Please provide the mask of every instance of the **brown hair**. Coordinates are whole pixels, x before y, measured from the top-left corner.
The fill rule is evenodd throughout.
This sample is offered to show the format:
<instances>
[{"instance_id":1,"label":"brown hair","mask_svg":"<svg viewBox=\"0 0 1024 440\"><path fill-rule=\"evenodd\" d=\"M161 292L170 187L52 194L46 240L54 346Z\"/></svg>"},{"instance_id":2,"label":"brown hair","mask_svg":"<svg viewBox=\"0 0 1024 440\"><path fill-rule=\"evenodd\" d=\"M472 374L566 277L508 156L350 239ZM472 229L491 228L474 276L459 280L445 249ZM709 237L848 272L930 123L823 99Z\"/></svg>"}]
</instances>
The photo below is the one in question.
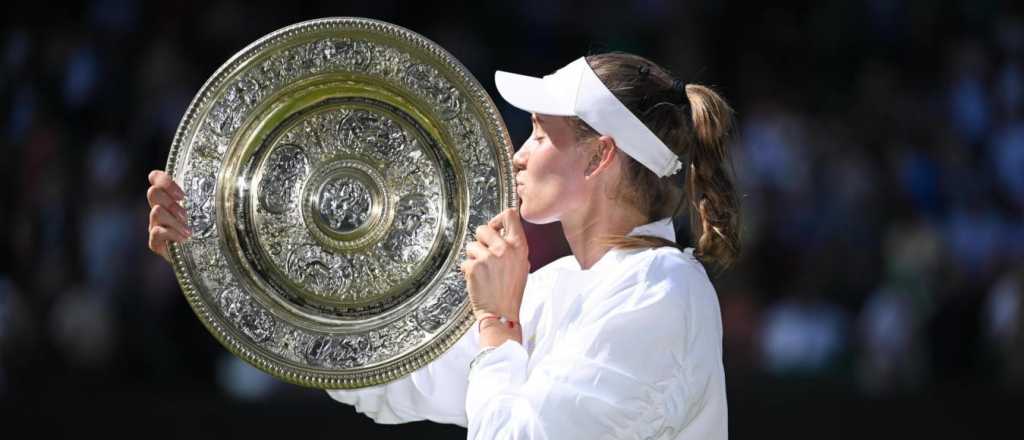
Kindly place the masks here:
<instances>
[{"instance_id":1,"label":"brown hair","mask_svg":"<svg viewBox=\"0 0 1024 440\"><path fill-rule=\"evenodd\" d=\"M607 53L585 57L591 68L614 95L678 156L684 167L679 173L686 179L681 183L678 175L661 178L628 155L624 167L624 185L619 186L619 195L633 204L651 220L676 216L684 201L688 201L691 230L697 241L695 255L703 262L713 263L723 268L728 267L740 253L739 218L739 202L730 173L731 163L726 146L733 124L733 110L719 95L706 86L680 83L666 70L646 58L626 53ZM653 236L613 236L604 238L605 244L626 249L678 245L670 241ZM579 118L571 118L579 140L600 135Z\"/></svg>"}]
</instances>

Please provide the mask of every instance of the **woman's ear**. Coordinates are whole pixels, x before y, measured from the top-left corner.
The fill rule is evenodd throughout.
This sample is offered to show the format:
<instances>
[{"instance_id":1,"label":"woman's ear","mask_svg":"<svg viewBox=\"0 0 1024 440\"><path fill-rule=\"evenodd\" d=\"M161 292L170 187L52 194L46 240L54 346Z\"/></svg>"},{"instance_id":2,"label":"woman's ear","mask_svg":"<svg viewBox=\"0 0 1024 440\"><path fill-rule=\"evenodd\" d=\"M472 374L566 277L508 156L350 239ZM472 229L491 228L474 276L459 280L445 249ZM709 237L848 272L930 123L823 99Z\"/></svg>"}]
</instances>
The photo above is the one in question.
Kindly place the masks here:
<instances>
[{"instance_id":1,"label":"woman's ear","mask_svg":"<svg viewBox=\"0 0 1024 440\"><path fill-rule=\"evenodd\" d=\"M614 163L618 149L614 140L611 136L602 135L597 140L596 148L586 167L585 176L588 178L594 177L602 173L606 170Z\"/></svg>"}]
</instances>

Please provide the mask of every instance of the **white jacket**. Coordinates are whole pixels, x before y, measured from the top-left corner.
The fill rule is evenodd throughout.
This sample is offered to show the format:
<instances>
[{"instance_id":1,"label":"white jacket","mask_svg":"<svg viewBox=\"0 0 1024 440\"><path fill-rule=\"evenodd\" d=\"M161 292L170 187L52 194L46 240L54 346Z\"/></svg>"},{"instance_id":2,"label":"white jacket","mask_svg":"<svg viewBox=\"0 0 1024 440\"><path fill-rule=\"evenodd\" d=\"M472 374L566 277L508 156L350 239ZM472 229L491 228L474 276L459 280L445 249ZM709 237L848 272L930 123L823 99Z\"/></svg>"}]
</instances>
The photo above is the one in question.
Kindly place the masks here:
<instances>
[{"instance_id":1,"label":"white jacket","mask_svg":"<svg viewBox=\"0 0 1024 440\"><path fill-rule=\"evenodd\" d=\"M723 365L721 315L716 293L702 265L692 254L693 249L663 248L608 252L588 270L582 270L573 255L561 258L529 275L520 312L524 344L508 341L481 359L469 374L468 364L479 351L479 333L475 327L439 358L405 377L384 385L356 390L328 390L335 400L349 404L379 423L392 424L426 419L468 427L468 439L727 439L727 405ZM650 235L676 240L670 218L635 228L629 235Z\"/></svg>"}]
</instances>

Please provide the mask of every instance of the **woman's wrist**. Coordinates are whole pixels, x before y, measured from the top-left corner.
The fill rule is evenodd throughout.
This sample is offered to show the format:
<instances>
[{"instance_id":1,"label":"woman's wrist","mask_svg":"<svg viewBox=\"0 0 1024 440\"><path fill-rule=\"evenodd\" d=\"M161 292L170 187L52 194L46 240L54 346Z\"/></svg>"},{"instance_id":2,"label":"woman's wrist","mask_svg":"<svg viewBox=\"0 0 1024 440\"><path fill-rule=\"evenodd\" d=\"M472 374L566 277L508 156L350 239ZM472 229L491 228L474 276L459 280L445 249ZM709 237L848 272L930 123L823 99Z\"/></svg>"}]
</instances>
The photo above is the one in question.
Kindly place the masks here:
<instances>
[{"instance_id":1,"label":"woman's wrist","mask_svg":"<svg viewBox=\"0 0 1024 440\"><path fill-rule=\"evenodd\" d=\"M495 315L491 314L482 316L477 320L480 336L480 347L496 347L511 339L521 344L522 342L522 332L519 322Z\"/></svg>"},{"instance_id":2,"label":"woman's wrist","mask_svg":"<svg viewBox=\"0 0 1024 440\"><path fill-rule=\"evenodd\" d=\"M500 319L505 319L517 322L519 321L518 316L513 314L505 313L499 313L481 310L473 310L474 317L478 323L483 320L493 317L496 317Z\"/></svg>"}]
</instances>

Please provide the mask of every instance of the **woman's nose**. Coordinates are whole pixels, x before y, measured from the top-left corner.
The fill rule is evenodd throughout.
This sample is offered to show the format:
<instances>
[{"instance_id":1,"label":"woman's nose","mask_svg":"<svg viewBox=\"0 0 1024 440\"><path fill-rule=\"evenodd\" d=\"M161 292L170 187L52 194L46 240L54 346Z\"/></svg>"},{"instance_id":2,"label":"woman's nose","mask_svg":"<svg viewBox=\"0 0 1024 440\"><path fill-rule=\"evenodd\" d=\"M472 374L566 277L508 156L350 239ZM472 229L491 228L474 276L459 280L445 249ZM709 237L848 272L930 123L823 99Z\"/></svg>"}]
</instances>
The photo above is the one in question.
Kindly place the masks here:
<instances>
[{"instance_id":1,"label":"woman's nose","mask_svg":"<svg viewBox=\"0 0 1024 440\"><path fill-rule=\"evenodd\" d=\"M516 170L520 170L525 169L527 160L529 154L528 152L530 141L525 142L513 156L513 165Z\"/></svg>"}]
</instances>

